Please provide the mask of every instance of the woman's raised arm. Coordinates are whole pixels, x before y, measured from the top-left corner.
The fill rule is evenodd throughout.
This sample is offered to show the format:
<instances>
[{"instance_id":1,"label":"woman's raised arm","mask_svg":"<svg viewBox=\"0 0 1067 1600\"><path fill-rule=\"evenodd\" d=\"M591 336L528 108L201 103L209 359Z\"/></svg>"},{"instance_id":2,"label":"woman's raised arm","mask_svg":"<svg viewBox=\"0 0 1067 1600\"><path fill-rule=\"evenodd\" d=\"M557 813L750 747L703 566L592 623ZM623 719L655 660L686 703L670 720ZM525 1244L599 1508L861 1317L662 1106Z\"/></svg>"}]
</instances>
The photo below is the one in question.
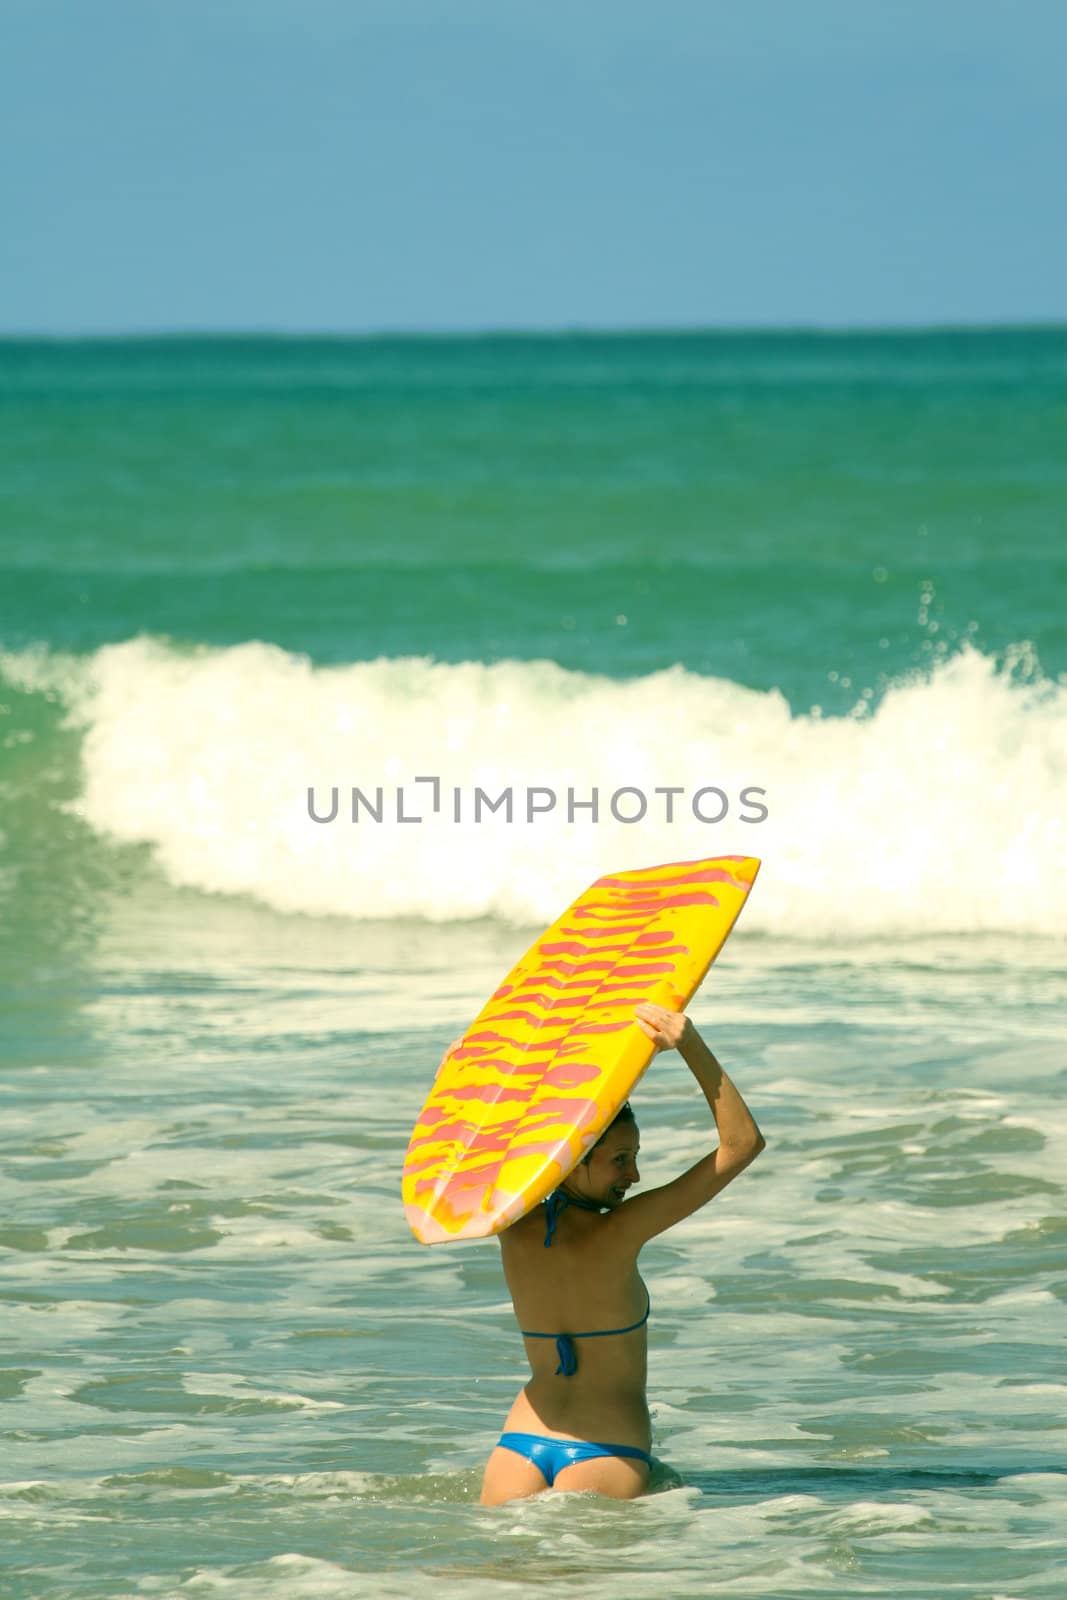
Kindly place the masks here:
<instances>
[{"instance_id":1,"label":"woman's raised arm","mask_svg":"<svg viewBox=\"0 0 1067 1600\"><path fill-rule=\"evenodd\" d=\"M640 1245L702 1207L748 1166L765 1147L765 1141L741 1094L686 1015L641 1001L636 1008L636 1021L655 1042L657 1050L677 1048L701 1087L719 1133L719 1146L672 1182L626 1201L612 1218L629 1245Z\"/></svg>"}]
</instances>

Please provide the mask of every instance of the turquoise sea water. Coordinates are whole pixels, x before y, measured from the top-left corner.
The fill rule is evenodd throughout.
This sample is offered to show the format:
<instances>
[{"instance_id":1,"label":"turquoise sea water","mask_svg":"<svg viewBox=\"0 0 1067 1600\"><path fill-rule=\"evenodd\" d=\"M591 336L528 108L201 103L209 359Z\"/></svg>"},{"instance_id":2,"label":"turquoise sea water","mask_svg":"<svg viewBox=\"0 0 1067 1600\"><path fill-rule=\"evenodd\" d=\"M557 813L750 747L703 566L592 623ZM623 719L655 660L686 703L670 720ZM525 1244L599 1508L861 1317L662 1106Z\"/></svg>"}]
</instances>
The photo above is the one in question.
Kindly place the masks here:
<instances>
[{"instance_id":1,"label":"turquoise sea water","mask_svg":"<svg viewBox=\"0 0 1067 1600\"><path fill-rule=\"evenodd\" d=\"M600 1600L626 1585L648 1595L1060 1597L1067 1588L1064 1308L1067 1291L1064 1078L1067 659L1066 334L1057 329L940 334L0 343L0 1075L4 1115L0 1252L0 1593L14 1597L235 1596L505 1596L548 1587ZM691 1011L758 1114L769 1149L724 1196L645 1251L657 1492L632 1506L557 1495L490 1511L476 1505L480 1468L525 1373L494 1243L423 1249L408 1234L397 1194L404 1145L439 1056L536 930L601 871L742 850L765 862L749 907ZM678 1058L658 1057L637 1091L646 1183L665 1181L707 1148L707 1110ZM351 820L351 788L382 795L382 820ZM515 810L473 816L478 787Z\"/></svg>"}]
</instances>

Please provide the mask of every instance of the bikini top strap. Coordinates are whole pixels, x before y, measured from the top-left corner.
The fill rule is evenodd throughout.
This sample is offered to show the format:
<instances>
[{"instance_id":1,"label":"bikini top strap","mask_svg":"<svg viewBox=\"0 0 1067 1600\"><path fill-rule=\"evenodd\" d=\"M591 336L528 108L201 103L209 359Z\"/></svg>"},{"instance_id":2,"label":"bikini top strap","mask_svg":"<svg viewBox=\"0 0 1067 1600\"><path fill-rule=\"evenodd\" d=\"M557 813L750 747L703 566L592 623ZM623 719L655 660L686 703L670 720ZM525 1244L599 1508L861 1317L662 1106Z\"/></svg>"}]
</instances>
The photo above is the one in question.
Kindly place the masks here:
<instances>
[{"instance_id":1,"label":"bikini top strap","mask_svg":"<svg viewBox=\"0 0 1067 1600\"><path fill-rule=\"evenodd\" d=\"M610 1336L635 1331L646 1324L650 1316L650 1294L646 1285L646 1310L641 1319L626 1327L602 1330L587 1330L566 1334L557 1334L524 1329L520 1331L524 1337L566 1339Z\"/></svg>"},{"instance_id":2,"label":"bikini top strap","mask_svg":"<svg viewBox=\"0 0 1067 1600\"><path fill-rule=\"evenodd\" d=\"M569 1198L562 1189L556 1189L544 1203L545 1211L546 1230L543 1243L545 1248L550 1248L560 1212L569 1204Z\"/></svg>"}]
</instances>

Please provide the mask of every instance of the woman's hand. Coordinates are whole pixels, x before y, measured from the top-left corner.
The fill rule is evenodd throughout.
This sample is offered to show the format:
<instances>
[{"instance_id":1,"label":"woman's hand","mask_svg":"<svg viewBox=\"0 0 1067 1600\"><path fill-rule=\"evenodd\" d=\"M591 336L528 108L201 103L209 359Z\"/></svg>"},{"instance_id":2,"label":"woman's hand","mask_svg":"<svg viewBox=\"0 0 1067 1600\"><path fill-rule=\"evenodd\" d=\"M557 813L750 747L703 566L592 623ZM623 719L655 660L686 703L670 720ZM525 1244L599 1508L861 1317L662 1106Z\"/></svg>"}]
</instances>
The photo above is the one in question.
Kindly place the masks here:
<instances>
[{"instance_id":1,"label":"woman's hand","mask_svg":"<svg viewBox=\"0 0 1067 1600\"><path fill-rule=\"evenodd\" d=\"M661 1006L646 1002L639 1002L635 1008L635 1016L638 1024L653 1041L657 1051L665 1049L678 1048L692 1029L691 1021L683 1012L671 1011Z\"/></svg>"},{"instance_id":2,"label":"woman's hand","mask_svg":"<svg viewBox=\"0 0 1067 1600\"><path fill-rule=\"evenodd\" d=\"M455 1051L462 1045L463 1034L452 1041L447 1048L435 1073L435 1080L442 1070L446 1063Z\"/></svg>"}]
</instances>

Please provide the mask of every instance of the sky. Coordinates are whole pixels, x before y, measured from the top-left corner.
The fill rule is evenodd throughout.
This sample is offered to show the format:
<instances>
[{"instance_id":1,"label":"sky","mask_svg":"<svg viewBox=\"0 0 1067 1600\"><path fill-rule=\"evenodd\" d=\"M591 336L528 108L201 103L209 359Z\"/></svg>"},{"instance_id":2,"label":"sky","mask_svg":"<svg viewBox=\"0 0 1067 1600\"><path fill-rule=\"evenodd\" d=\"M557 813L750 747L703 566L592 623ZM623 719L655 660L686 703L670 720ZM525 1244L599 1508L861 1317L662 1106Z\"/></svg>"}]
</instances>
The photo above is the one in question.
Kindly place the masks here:
<instances>
[{"instance_id":1,"label":"sky","mask_svg":"<svg viewBox=\"0 0 1067 1600\"><path fill-rule=\"evenodd\" d=\"M1067 215L1062 174L1067 143L1067 7L1062 0L455 0L20 0L0 0L0 219L0 332L56 334L246 330L356 332L645 327L902 326L1067 320Z\"/></svg>"}]
</instances>

